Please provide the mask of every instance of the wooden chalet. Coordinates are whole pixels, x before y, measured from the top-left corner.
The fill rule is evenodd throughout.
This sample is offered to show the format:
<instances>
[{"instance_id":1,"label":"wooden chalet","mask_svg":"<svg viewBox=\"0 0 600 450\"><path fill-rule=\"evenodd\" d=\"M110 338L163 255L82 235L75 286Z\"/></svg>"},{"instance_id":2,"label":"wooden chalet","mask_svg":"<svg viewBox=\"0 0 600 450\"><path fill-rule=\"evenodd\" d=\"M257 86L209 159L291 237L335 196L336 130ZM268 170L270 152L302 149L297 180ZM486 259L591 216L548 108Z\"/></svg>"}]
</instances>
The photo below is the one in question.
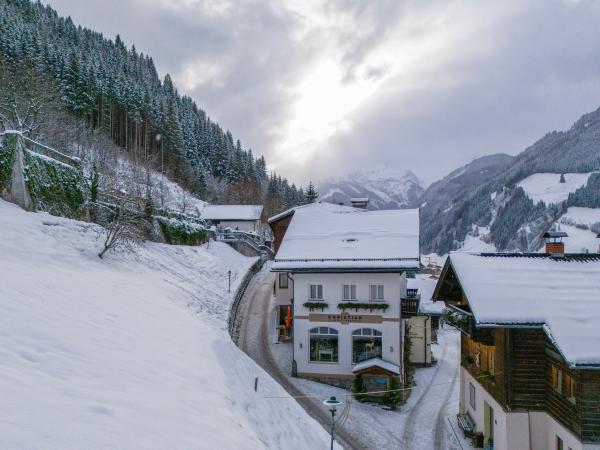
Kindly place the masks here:
<instances>
[{"instance_id":1,"label":"wooden chalet","mask_svg":"<svg viewBox=\"0 0 600 450\"><path fill-rule=\"evenodd\" d=\"M433 295L434 300L444 301L447 307L447 319L461 330L461 378L458 422L465 432L477 437L475 443L499 450L583 450L600 449L600 254L564 254L564 247L557 240L564 236L550 236L552 245L547 254L477 254L455 253L449 255Z\"/></svg>"}]
</instances>

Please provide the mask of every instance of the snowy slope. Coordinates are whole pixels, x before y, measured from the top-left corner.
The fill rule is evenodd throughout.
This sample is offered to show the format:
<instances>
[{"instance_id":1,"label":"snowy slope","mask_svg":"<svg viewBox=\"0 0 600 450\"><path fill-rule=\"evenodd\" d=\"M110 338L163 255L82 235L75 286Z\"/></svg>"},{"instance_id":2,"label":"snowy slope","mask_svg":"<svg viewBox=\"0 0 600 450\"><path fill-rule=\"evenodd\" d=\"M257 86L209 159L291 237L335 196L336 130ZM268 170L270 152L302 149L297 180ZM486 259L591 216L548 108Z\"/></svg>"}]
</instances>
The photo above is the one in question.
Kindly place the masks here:
<instances>
[{"instance_id":1,"label":"snowy slope","mask_svg":"<svg viewBox=\"0 0 600 450\"><path fill-rule=\"evenodd\" d=\"M410 170L400 170L385 168L351 174L345 177L333 178L325 181L319 185L319 200L332 203L343 203L349 206L351 198L369 197L369 209L393 209L410 206L424 189L423 184Z\"/></svg>"},{"instance_id":2,"label":"snowy slope","mask_svg":"<svg viewBox=\"0 0 600 450\"><path fill-rule=\"evenodd\" d=\"M517 186L522 187L526 194L536 203L542 201L548 204L561 202L567 200L569 193L575 192L579 188L587 184L588 179L592 173L564 173L565 183L560 183L561 174L555 173L536 173L519 182Z\"/></svg>"},{"instance_id":3,"label":"snowy slope","mask_svg":"<svg viewBox=\"0 0 600 450\"><path fill-rule=\"evenodd\" d=\"M227 293L227 271L232 270L235 288L254 259L242 257L224 244L212 243L209 249L147 243L135 255L114 253L101 260L96 256L98 245L95 225L27 212L0 200L0 387L0 432L2 448L69 449L193 449L327 448L329 436L294 401L265 398L284 395L284 390L231 342L224 325L232 295ZM253 392L254 376L260 377L258 393Z\"/></svg>"},{"instance_id":4,"label":"snowy slope","mask_svg":"<svg viewBox=\"0 0 600 450\"><path fill-rule=\"evenodd\" d=\"M574 253L581 252L585 253L587 252L594 253L599 251L600 240L596 237L598 233L591 230L600 229L600 209L579 207L569 207L556 224L558 228L568 234L568 238L564 239L566 251Z\"/></svg>"}]
</instances>

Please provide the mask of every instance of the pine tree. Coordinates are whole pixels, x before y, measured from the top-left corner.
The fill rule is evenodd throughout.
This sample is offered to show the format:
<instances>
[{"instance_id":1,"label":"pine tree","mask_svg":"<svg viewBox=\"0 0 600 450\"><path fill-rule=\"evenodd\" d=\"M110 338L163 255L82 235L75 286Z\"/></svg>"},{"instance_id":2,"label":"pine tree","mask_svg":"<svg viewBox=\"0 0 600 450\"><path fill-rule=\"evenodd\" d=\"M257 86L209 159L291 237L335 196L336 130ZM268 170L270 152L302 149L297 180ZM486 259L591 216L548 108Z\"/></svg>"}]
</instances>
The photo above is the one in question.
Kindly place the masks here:
<instances>
[{"instance_id":1,"label":"pine tree","mask_svg":"<svg viewBox=\"0 0 600 450\"><path fill-rule=\"evenodd\" d=\"M561 172L560 179L560 183L566 183L565 177L563 172L562 174Z\"/></svg>"},{"instance_id":2,"label":"pine tree","mask_svg":"<svg viewBox=\"0 0 600 450\"><path fill-rule=\"evenodd\" d=\"M318 194L312 182L313 181L310 181L304 196L304 202L307 204L316 202L318 198Z\"/></svg>"},{"instance_id":3,"label":"pine tree","mask_svg":"<svg viewBox=\"0 0 600 450\"><path fill-rule=\"evenodd\" d=\"M351 389L351 392L356 395L354 396L357 400L361 402L365 399L363 395L360 395L366 393L366 388L364 384L364 380L362 374L358 374L354 377Z\"/></svg>"},{"instance_id":4,"label":"pine tree","mask_svg":"<svg viewBox=\"0 0 600 450\"><path fill-rule=\"evenodd\" d=\"M396 410L402 401L401 394L399 390L400 386L396 378L392 378L389 388L388 392L385 393L384 400L384 404L392 410Z\"/></svg>"}]
</instances>

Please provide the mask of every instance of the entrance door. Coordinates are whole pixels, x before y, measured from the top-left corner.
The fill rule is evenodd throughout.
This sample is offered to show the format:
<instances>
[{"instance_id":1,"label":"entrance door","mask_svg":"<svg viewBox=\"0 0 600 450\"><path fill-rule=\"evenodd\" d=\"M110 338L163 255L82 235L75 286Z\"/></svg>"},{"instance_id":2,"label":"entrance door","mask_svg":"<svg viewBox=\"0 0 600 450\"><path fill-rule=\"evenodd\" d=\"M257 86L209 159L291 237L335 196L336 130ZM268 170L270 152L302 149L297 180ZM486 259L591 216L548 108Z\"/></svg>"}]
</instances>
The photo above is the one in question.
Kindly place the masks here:
<instances>
[{"instance_id":1,"label":"entrance door","mask_svg":"<svg viewBox=\"0 0 600 450\"><path fill-rule=\"evenodd\" d=\"M484 401L484 441L485 449L493 449L494 433L494 412L492 407L488 403Z\"/></svg>"}]
</instances>

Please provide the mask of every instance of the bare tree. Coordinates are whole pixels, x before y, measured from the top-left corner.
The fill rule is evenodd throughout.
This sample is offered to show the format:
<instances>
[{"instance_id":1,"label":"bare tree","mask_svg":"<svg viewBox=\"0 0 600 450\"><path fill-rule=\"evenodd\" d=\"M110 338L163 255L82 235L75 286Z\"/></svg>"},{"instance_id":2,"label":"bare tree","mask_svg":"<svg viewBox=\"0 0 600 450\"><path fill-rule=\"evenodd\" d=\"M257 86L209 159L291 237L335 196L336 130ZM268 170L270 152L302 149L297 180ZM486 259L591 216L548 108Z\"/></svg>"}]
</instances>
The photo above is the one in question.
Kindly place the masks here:
<instances>
[{"instance_id":1,"label":"bare tree","mask_svg":"<svg viewBox=\"0 0 600 450\"><path fill-rule=\"evenodd\" d=\"M104 224L104 236L103 247L101 251L98 255L101 259L110 249L121 249L127 251L133 251L136 245L142 242L144 237L143 228L143 223L138 212L129 209L124 205L120 205L111 210L108 214L109 217Z\"/></svg>"}]
</instances>

